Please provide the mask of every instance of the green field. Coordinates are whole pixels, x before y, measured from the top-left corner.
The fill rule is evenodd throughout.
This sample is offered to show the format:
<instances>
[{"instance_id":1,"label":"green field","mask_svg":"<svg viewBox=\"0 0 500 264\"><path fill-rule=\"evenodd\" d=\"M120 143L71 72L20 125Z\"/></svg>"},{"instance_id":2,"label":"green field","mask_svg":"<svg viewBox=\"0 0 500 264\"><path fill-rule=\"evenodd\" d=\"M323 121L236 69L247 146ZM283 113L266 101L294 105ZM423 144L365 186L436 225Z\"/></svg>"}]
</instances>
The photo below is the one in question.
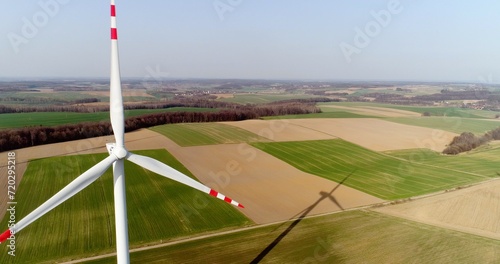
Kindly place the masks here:
<instances>
[{"instance_id":1,"label":"green field","mask_svg":"<svg viewBox=\"0 0 500 264\"><path fill-rule=\"evenodd\" d=\"M487 175L475 174L450 168L444 168L436 163L425 165L411 162L372 151L342 140L327 140L292 142L254 143L250 144L280 159L305 172L320 176L333 181L340 182L345 179L343 184L384 199L390 200L410 197L438 191L485 180L496 175Z\"/></svg>"},{"instance_id":2,"label":"green field","mask_svg":"<svg viewBox=\"0 0 500 264\"><path fill-rule=\"evenodd\" d=\"M414 118L408 117L398 117L396 118L385 118L386 120L403 124L426 127L435 129L439 129L452 132L459 134L463 132L471 132L476 134L481 135L490 130L500 127L500 122L495 120L488 120L467 118L453 117L418 117Z\"/></svg>"},{"instance_id":3,"label":"green field","mask_svg":"<svg viewBox=\"0 0 500 264\"><path fill-rule=\"evenodd\" d=\"M184 124L172 124L159 126L151 128L150 129L159 133L171 139L181 146L194 146L219 144L236 143L260 141L269 141L269 140L247 131L243 129L228 125L217 123L188 123Z\"/></svg>"},{"instance_id":4,"label":"green field","mask_svg":"<svg viewBox=\"0 0 500 264\"><path fill-rule=\"evenodd\" d=\"M441 167L464 171L484 175L490 177L499 177L500 169L498 162L498 157L500 157L500 149L498 143L495 146L487 145L470 152L452 156L444 155L425 149L391 151L386 153L392 156L404 159L413 162L432 165L438 165Z\"/></svg>"},{"instance_id":5,"label":"green field","mask_svg":"<svg viewBox=\"0 0 500 264\"><path fill-rule=\"evenodd\" d=\"M68 124L74 124L84 122L94 122L109 121L109 112L84 113L64 112L33 112L31 113L22 113L0 114L0 129L17 128L32 126L54 126ZM176 108L160 109L151 109L129 110L125 110L125 118L130 117L163 112L198 112L217 111L219 109L205 108L174 107Z\"/></svg>"},{"instance_id":6,"label":"green field","mask_svg":"<svg viewBox=\"0 0 500 264\"><path fill-rule=\"evenodd\" d=\"M391 108L410 111L421 113L428 112L433 116L459 117L466 118L493 118L496 113L491 111L484 111L454 107L425 107L407 106L403 106L393 105Z\"/></svg>"},{"instance_id":7,"label":"green field","mask_svg":"<svg viewBox=\"0 0 500 264\"><path fill-rule=\"evenodd\" d=\"M32 104L41 105L45 104L50 105L54 105L54 103L70 102L83 99L93 98L97 98L102 101L109 101L109 96L90 95L83 93L80 91L74 91L76 92L68 91L46 92L26 92L16 91L12 92L8 91L3 91L0 94L0 98L16 98L18 101L5 101L8 102L13 102L25 104Z\"/></svg>"},{"instance_id":8,"label":"green field","mask_svg":"<svg viewBox=\"0 0 500 264\"><path fill-rule=\"evenodd\" d=\"M127 161L125 165L127 176L127 201L130 244L134 247L201 233L212 232L240 227L253 223L231 205L186 186L149 172ZM110 168L106 174L82 191L21 231L16 238L16 258L7 255L7 248L2 245L0 255L0 263L39 263L45 261L59 259L72 259L115 251L115 238L112 173ZM18 221L66 185L84 171L105 157L108 154L59 157L37 160L30 163L16 194L16 217ZM189 175L189 171L165 150L153 150L137 152L157 159ZM7 227L7 218L4 218L0 226Z\"/></svg>"},{"instance_id":9,"label":"green field","mask_svg":"<svg viewBox=\"0 0 500 264\"><path fill-rule=\"evenodd\" d=\"M500 259L500 242L463 233L431 226L368 211L353 211L276 225L198 240L131 254L131 263L251 263L261 257L261 263L424 263L498 263ZM90 264L115 263L117 259L113 257L84 263Z\"/></svg>"},{"instance_id":10,"label":"green field","mask_svg":"<svg viewBox=\"0 0 500 264\"><path fill-rule=\"evenodd\" d=\"M343 102L339 103L318 103L319 108L323 105L334 105L352 107L362 107L367 106L376 107L389 108L408 111L419 113L429 112L433 116L459 117L464 118L479 118L483 119L485 118L489 119L489 118L493 119L498 112L491 111L470 109L455 107L437 107L415 106L408 106L388 104L375 103L355 102Z\"/></svg>"}]
</instances>

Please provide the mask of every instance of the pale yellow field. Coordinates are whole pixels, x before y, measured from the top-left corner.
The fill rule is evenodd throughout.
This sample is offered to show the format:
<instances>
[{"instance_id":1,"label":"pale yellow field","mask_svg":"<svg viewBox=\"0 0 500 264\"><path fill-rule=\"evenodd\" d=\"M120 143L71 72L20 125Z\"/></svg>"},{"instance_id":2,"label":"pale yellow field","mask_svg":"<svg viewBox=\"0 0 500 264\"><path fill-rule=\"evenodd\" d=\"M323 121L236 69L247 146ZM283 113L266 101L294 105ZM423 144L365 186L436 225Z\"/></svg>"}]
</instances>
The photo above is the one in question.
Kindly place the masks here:
<instances>
[{"instance_id":1,"label":"pale yellow field","mask_svg":"<svg viewBox=\"0 0 500 264\"><path fill-rule=\"evenodd\" d=\"M362 118L347 118L343 119L292 119L288 122L306 128L331 135L376 151L399 150L403 149L426 148L436 151L441 152L446 146L457 134L440 130L400 124L378 119Z\"/></svg>"},{"instance_id":2,"label":"pale yellow field","mask_svg":"<svg viewBox=\"0 0 500 264\"><path fill-rule=\"evenodd\" d=\"M337 109L346 110L350 112L363 115L382 117L410 117L421 116L421 114L414 112L396 109L386 108L381 107L361 106L349 106L329 105L324 105L321 107L333 108Z\"/></svg>"},{"instance_id":3,"label":"pale yellow field","mask_svg":"<svg viewBox=\"0 0 500 264\"><path fill-rule=\"evenodd\" d=\"M246 121L230 122L223 122L223 123L241 128L268 139L279 142L284 141L302 141L311 140L334 139L336 137L326 133L317 131L294 124L286 120L244 120Z\"/></svg>"},{"instance_id":4,"label":"pale yellow field","mask_svg":"<svg viewBox=\"0 0 500 264\"><path fill-rule=\"evenodd\" d=\"M377 211L408 219L429 224L496 239L500 239L500 180L496 179L476 186L425 198L401 204L383 207L375 210Z\"/></svg>"}]
</instances>

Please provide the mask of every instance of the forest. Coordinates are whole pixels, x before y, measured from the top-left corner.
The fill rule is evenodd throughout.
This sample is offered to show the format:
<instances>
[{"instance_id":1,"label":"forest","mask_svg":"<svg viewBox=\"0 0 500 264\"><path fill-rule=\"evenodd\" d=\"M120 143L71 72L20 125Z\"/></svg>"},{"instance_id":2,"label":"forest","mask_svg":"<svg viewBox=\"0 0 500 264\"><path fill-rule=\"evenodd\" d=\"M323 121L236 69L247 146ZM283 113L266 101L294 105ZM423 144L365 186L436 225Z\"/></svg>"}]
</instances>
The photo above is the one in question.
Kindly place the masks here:
<instances>
[{"instance_id":1,"label":"forest","mask_svg":"<svg viewBox=\"0 0 500 264\"><path fill-rule=\"evenodd\" d=\"M500 140L500 128L497 128L487 132L481 136L477 136L470 132L464 132L458 136L456 136L448 146L448 147L443 150L443 154L454 155L464 152L469 151L487 143L493 140Z\"/></svg>"}]
</instances>

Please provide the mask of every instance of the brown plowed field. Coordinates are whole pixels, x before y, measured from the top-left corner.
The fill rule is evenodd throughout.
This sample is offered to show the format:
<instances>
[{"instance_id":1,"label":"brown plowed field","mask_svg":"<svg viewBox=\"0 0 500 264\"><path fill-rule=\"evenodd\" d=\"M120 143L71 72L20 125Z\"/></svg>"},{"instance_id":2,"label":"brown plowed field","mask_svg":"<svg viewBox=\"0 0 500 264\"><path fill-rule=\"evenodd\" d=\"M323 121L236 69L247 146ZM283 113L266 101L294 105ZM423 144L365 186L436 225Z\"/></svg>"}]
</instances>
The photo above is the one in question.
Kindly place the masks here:
<instances>
[{"instance_id":1,"label":"brown plowed field","mask_svg":"<svg viewBox=\"0 0 500 264\"><path fill-rule=\"evenodd\" d=\"M336 211L341 210L340 206L345 209L382 202L382 200L362 192L319 177L303 172L276 158L266 153L256 149L246 144L228 144L226 145L217 145L181 148L176 151L169 149L199 180L211 187L219 190L230 197L245 205L242 212L257 223L267 223L299 217L305 212L309 215Z\"/></svg>"}]
</instances>

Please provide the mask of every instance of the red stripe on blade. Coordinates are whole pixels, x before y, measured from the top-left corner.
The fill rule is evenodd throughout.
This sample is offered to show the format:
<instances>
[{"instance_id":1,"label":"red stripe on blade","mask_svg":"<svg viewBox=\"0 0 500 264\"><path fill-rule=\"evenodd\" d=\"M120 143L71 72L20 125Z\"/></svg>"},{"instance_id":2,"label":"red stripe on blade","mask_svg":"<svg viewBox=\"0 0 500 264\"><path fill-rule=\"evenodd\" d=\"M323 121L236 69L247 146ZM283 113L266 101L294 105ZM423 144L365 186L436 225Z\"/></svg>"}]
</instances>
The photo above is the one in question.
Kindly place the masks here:
<instances>
[{"instance_id":1,"label":"red stripe on blade","mask_svg":"<svg viewBox=\"0 0 500 264\"><path fill-rule=\"evenodd\" d=\"M217 197L218 193L218 192L214 190L210 190L210 193L208 193L212 196Z\"/></svg>"},{"instance_id":2,"label":"red stripe on blade","mask_svg":"<svg viewBox=\"0 0 500 264\"><path fill-rule=\"evenodd\" d=\"M111 16L114 17L116 16L116 10L115 5L111 5Z\"/></svg>"},{"instance_id":3,"label":"red stripe on blade","mask_svg":"<svg viewBox=\"0 0 500 264\"><path fill-rule=\"evenodd\" d=\"M0 235L0 243L2 243L8 239L11 235L11 233L10 229L6 231Z\"/></svg>"},{"instance_id":4,"label":"red stripe on blade","mask_svg":"<svg viewBox=\"0 0 500 264\"><path fill-rule=\"evenodd\" d=\"M111 39L115 39L116 41L117 37L117 29L115 28L111 28Z\"/></svg>"},{"instance_id":5,"label":"red stripe on blade","mask_svg":"<svg viewBox=\"0 0 500 264\"><path fill-rule=\"evenodd\" d=\"M242 204L238 204L238 207L243 208L245 208Z\"/></svg>"},{"instance_id":6,"label":"red stripe on blade","mask_svg":"<svg viewBox=\"0 0 500 264\"><path fill-rule=\"evenodd\" d=\"M225 201L229 203L233 202L231 201L233 200L227 197L225 197L224 200Z\"/></svg>"}]
</instances>

